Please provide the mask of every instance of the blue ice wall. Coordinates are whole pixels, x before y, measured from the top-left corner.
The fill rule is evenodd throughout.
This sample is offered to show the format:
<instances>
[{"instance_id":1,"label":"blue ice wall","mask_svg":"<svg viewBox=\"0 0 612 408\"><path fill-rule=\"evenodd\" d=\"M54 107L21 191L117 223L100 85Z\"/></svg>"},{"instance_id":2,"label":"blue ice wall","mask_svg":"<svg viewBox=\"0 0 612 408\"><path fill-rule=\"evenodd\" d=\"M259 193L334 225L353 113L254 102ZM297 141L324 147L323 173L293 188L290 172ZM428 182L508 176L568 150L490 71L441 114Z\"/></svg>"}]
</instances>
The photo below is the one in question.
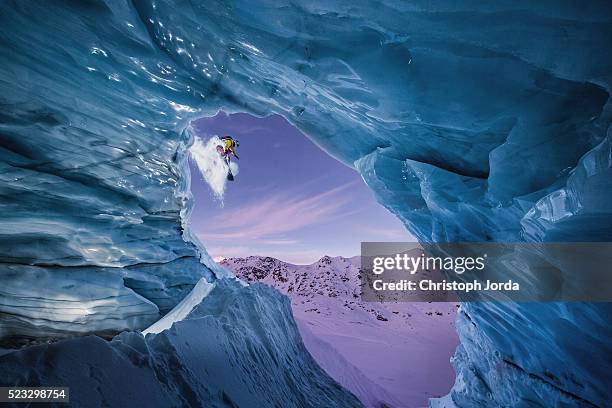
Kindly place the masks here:
<instances>
[{"instance_id":1,"label":"blue ice wall","mask_svg":"<svg viewBox=\"0 0 612 408\"><path fill-rule=\"evenodd\" d=\"M394 212L421 241L608 241L612 236L610 122L612 11L608 1L431 1L342 3L325 1L89 1L44 2L8 1L0 3L0 151L2 208L0 228L1 336L59 336L79 332L109 332L145 326L178 301L201 276L214 281L213 267L188 232L189 193L184 151L191 142L188 119L222 110L258 114L278 113L290 120L326 151L359 170L382 204ZM609 398L611 310L604 304L491 305L463 305L457 326L463 342L454 360L459 379L448 398L433 403L462 406L605 406Z\"/></svg>"},{"instance_id":2,"label":"blue ice wall","mask_svg":"<svg viewBox=\"0 0 612 408\"><path fill-rule=\"evenodd\" d=\"M86 407L103 406L116 408L147 407L214 407L361 408L362 404L327 375L306 351L293 318L289 299L271 288L260 284L245 287L236 281L222 280L204 300L185 319L174 324L170 329L143 337L139 332L124 332L108 342L95 335L66 340L49 345L35 346L0 357L0 384L18 386L68 386L70 390L70 406Z\"/></svg>"}]
</instances>

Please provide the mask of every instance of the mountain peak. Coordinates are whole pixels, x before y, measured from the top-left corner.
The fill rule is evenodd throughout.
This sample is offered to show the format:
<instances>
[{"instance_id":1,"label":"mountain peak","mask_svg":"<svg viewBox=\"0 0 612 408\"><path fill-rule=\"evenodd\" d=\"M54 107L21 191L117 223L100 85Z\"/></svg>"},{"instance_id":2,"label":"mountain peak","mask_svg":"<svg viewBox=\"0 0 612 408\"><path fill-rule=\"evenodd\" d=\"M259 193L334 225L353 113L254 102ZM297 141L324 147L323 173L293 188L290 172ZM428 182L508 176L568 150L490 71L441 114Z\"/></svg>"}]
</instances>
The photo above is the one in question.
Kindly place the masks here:
<instances>
[{"instance_id":1,"label":"mountain peak","mask_svg":"<svg viewBox=\"0 0 612 408\"><path fill-rule=\"evenodd\" d=\"M334 258L331 257L327 255L325 255L316 262L318 263L322 263L327 264L331 263ZM340 258L342 257L337 257Z\"/></svg>"}]
</instances>

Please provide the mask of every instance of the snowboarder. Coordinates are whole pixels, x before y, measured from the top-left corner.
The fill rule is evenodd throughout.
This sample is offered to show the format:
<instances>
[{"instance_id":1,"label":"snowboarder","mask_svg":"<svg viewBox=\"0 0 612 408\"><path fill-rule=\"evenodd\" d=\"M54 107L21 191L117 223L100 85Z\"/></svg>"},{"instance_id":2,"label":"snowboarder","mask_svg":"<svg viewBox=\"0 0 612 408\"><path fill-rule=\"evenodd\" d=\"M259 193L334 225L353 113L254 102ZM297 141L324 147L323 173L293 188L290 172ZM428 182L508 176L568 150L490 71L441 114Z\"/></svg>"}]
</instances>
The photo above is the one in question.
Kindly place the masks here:
<instances>
[{"instance_id":1,"label":"snowboarder","mask_svg":"<svg viewBox=\"0 0 612 408\"><path fill-rule=\"evenodd\" d=\"M239 160L239 158L236 153L235 148L239 146L239 142L230 136L224 136L220 139L223 141L224 145L217 146L217 150L222 157L223 157L225 161L228 166L228 172L227 179L233 182L234 178L232 172L230 167L229 169L230 159L232 153L236 159Z\"/></svg>"},{"instance_id":2,"label":"snowboarder","mask_svg":"<svg viewBox=\"0 0 612 408\"><path fill-rule=\"evenodd\" d=\"M239 160L239 158L236 153L235 148L239 146L239 144L238 140L233 139L232 136L224 136L220 139L224 142L223 150L223 154L227 163L229 164L231 154L233 154L235 158Z\"/></svg>"}]
</instances>

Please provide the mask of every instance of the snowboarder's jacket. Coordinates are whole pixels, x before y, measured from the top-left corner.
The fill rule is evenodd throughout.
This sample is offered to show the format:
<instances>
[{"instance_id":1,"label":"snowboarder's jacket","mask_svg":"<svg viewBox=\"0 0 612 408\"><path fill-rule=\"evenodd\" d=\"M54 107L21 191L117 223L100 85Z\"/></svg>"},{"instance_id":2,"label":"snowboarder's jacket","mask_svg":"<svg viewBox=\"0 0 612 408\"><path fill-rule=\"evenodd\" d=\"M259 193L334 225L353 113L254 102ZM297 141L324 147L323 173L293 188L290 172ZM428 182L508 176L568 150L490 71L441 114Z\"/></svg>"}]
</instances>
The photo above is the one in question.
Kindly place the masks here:
<instances>
[{"instance_id":1,"label":"snowboarder's jacket","mask_svg":"<svg viewBox=\"0 0 612 408\"><path fill-rule=\"evenodd\" d=\"M238 159L239 159L235 151L235 147L239 146L238 145L237 141L235 140L230 136L223 136L222 139L224 143L225 154L227 155L231 152L237 160Z\"/></svg>"}]
</instances>

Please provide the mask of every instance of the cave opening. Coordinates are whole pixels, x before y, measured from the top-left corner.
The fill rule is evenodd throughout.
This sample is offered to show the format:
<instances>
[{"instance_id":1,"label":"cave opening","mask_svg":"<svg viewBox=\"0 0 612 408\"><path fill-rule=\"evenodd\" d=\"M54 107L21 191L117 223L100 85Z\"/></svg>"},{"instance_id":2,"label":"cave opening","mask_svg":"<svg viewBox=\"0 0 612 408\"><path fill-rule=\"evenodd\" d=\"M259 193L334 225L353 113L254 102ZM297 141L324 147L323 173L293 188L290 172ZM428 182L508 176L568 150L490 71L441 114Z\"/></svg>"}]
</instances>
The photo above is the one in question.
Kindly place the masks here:
<instances>
[{"instance_id":1,"label":"cave opening","mask_svg":"<svg viewBox=\"0 0 612 408\"><path fill-rule=\"evenodd\" d=\"M359 254L361 241L415 241L398 219L380 205L357 171L341 163L327 154L279 114L260 118L244 113L229 114L221 112L214 116L202 118L191 122L197 143L202 150L211 138L229 135L240 141L236 151L240 159L230 158L239 168L234 181L225 181L223 188L213 184L218 182L202 175L210 169L205 161L210 159L208 152L194 154L193 148L190 162L192 194L194 198L191 227L213 258L242 257L250 255L267 255L298 264L313 263L325 255L351 257Z\"/></svg>"},{"instance_id":2,"label":"cave opening","mask_svg":"<svg viewBox=\"0 0 612 408\"><path fill-rule=\"evenodd\" d=\"M361 241L416 241L399 220L382 206L356 170L331 157L279 114L261 118L244 113L221 113L192 121L191 127L195 140L190 152L191 185L193 204L190 221L191 229L215 261L249 283L259 281L276 288L289 297L295 319L306 348L325 371L370 406L382 401L399 406L407 403L411 406L425 405L428 398L444 394L452 386L455 376L449 361L458 343L454 325L457 305L415 303L373 304L360 300L359 266ZM209 162L217 157L215 146L225 134L239 141L236 151L240 160L230 158L239 165L235 179L220 187Z\"/></svg>"}]
</instances>

